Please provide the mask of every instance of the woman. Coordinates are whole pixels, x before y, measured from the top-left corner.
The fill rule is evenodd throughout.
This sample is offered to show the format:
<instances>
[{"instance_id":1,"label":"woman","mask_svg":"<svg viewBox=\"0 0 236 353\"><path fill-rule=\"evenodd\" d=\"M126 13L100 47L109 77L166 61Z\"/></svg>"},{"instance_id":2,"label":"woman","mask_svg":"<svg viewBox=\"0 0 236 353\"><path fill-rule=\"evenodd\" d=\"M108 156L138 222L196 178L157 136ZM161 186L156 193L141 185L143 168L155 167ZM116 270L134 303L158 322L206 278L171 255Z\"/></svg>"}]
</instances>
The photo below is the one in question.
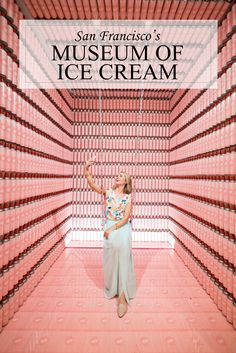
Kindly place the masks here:
<instances>
[{"instance_id":1,"label":"woman","mask_svg":"<svg viewBox=\"0 0 236 353\"><path fill-rule=\"evenodd\" d=\"M124 316L127 311L127 304L130 304L130 299L134 297L136 290L136 279L134 271L132 252L132 237L131 233L132 229L129 220L131 213L132 202L131 197L132 186L131 185L131 178L127 173L122 172L117 176L116 181L112 188L107 190L95 184L89 171L89 166L95 163L94 159L86 162L85 165L85 175L91 188L100 194L104 195L106 209L105 213L106 219L104 230L103 255L103 267L105 287L104 290L104 294L107 299L110 299L118 295L118 300L117 313L119 317Z\"/></svg>"}]
</instances>

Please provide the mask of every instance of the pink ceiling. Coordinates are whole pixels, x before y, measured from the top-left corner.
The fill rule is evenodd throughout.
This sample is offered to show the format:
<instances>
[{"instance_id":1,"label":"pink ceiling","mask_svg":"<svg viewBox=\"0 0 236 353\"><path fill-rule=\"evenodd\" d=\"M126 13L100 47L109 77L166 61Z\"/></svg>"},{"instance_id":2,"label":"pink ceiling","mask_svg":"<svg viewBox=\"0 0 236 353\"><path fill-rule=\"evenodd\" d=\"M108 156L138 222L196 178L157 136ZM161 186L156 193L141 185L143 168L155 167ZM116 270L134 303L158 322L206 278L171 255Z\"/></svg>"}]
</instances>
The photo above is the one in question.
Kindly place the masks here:
<instances>
[{"instance_id":1,"label":"pink ceiling","mask_svg":"<svg viewBox=\"0 0 236 353\"><path fill-rule=\"evenodd\" d=\"M44 19L124 19L221 19L227 9L230 5L230 1L203 1L163 0L23 0L33 18Z\"/></svg>"}]
</instances>

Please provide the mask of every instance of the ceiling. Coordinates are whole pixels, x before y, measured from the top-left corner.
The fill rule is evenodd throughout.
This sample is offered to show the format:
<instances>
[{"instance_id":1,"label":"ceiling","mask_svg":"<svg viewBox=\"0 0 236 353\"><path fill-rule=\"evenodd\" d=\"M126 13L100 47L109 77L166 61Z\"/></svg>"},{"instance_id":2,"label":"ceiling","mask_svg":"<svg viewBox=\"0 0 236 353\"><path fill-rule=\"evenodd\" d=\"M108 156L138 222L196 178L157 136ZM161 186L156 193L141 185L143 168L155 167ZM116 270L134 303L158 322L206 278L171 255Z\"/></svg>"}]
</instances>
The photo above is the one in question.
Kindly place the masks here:
<instances>
[{"instance_id":1,"label":"ceiling","mask_svg":"<svg viewBox=\"0 0 236 353\"><path fill-rule=\"evenodd\" d=\"M226 16L232 5L233 1L209 0L191 0L187 1L183 0L16 0L24 15L24 18L33 19L69 19L73 20L112 19L127 20L138 19L142 20L147 19L163 20L180 19L217 19L220 25L222 19ZM122 97L131 98L140 97L140 90L102 90L102 95L107 97L118 98ZM157 99L171 99L176 90L159 89L157 90L146 90L142 93L144 98ZM69 91L73 97L98 97L100 93L99 90L92 90L74 89Z\"/></svg>"},{"instance_id":2,"label":"ceiling","mask_svg":"<svg viewBox=\"0 0 236 353\"><path fill-rule=\"evenodd\" d=\"M221 19L228 7L231 6L232 1L223 1L216 0L212 1L196 0L189 1L179 0L20 0L19 3L25 4L31 17L38 19L83 19L87 20L96 19L178 19Z\"/></svg>"}]
</instances>

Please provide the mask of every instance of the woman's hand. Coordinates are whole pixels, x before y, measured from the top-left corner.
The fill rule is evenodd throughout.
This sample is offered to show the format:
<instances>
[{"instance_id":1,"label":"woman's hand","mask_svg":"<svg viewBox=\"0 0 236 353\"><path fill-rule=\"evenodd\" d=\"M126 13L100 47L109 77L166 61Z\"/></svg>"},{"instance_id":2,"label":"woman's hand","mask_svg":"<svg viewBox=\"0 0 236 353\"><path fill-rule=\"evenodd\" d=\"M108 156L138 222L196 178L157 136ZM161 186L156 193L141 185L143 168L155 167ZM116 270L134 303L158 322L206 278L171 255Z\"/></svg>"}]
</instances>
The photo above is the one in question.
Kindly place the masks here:
<instances>
[{"instance_id":1,"label":"woman's hand","mask_svg":"<svg viewBox=\"0 0 236 353\"><path fill-rule=\"evenodd\" d=\"M108 238L108 237L110 234L114 229L111 227L107 229L106 229L104 233L104 235L106 238L107 240Z\"/></svg>"},{"instance_id":2,"label":"woman's hand","mask_svg":"<svg viewBox=\"0 0 236 353\"><path fill-rule=\"evenodd\" d=\"M86 161L85 163L86 169L90 168L88 167L94 164L95 162L96 156L91 159Z\"/></svg>"}]
</instances>

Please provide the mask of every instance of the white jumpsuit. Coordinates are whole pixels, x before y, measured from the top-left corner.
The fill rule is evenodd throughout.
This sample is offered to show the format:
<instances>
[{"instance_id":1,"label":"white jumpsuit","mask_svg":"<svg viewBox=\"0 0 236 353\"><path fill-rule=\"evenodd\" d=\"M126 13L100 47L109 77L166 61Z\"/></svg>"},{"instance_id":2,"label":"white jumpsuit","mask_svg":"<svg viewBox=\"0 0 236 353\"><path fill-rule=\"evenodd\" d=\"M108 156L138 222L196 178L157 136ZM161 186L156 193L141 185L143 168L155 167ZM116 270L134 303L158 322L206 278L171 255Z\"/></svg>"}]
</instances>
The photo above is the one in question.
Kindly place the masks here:
<instances>
[{"instance_id":1,"label":"white jumpsuit","mask_svg":"<svg viewBox=\"0 0 236 353\"><path fill-rule=\"evenodd\" d=\"M103 266L104 282L105 286L104 291L104 295L108 300L118 294L120 296L123 291L127 302L130 305L130 299L134 298L136 291L136 278L134 270L132 251L132 228L129 220L126 224L116 230L112 231L108 237L108 240L104 235L103 248ZM113 190L106 190L106 219L104 227L104 231L109 228L120 220L119 217L123 218L125 207L127 203L131 201L131 196L127 194L121 197L116 196ZM109 216L116 219L116 220L109 218Z\"/></svg>"}]
</instances>

